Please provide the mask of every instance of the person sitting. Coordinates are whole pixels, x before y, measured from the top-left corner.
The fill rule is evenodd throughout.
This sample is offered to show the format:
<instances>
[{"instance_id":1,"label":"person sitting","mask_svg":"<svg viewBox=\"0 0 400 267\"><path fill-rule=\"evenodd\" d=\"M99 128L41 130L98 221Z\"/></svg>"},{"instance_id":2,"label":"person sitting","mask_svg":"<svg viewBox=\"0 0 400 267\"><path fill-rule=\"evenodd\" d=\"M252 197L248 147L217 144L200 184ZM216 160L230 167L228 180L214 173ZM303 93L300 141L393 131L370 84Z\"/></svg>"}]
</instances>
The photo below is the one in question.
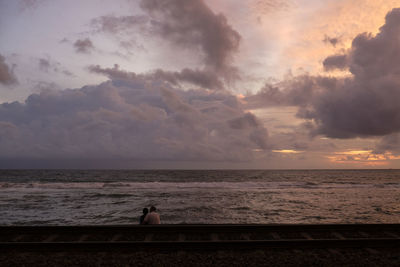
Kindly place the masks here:
<instances>
[{"instance_id":1,"label":"person sitting","mask_svg":"<svg viewBox=\"0 0 400 267\"><path fill-rule=\"evenodd\" d=\"M160 217L158 213L156 211L156 207L152 206L151 205L150 212L145 217L143 223L146 224L160 224Z\"/></svg>"},{"instance_id":2,"label":"person sitting","mask_svg":"<svg viewBox=\"0 0 400 267\"><path fill-rule=\"evenodd\" d=\"M143 215L140 216L139 223L139 224L143 225L141 224L145 224L144 221L144 220L149 211L147 208L144 208L143 211Z\"/></svg>"}]
</instances>

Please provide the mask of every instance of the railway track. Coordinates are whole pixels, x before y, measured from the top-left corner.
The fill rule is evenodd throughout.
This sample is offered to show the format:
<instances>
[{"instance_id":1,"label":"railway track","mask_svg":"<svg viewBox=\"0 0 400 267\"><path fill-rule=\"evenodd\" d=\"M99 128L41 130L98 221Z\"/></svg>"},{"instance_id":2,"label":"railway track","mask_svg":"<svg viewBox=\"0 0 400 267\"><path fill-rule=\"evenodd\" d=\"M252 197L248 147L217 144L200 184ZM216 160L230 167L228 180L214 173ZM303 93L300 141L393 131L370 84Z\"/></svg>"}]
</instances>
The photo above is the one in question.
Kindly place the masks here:
<instances>
[{"instance_id":1,"label":"railway track","mask_svg":"<svg viewBox=\"0 0 400 267\"><path fill-rule=\"evenodd\" d=\"M248 250L268 248L289 248L293 249L324 248L328 249L341 248L360 248L373 250L377 248L400 248L400 224L326 224L322 225L166 225L144 226L134 225L116 226L0 226L0 250L10 250L27 251L47 250L63 251L70 250L93 250L97 251L112 250L139 250L148 249L171 250Z\"/></svg>"}]
</instances>

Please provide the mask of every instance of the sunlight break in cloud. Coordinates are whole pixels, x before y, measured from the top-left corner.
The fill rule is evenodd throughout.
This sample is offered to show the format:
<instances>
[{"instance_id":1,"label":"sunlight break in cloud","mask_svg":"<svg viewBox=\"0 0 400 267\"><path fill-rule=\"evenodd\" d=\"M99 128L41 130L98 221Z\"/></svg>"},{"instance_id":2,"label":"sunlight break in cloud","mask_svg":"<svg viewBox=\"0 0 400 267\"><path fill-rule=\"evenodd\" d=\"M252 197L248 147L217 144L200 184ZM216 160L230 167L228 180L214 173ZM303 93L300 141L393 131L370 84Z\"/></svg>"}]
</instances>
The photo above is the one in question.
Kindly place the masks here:
<instances>
[{"instance_id":1,"label":"sunlight break in cloud","mask_svg":"<svg viewBox=\"0 0 400 267\"><path fill-rule=\"evenodd\" d=\"M302 153L305 151L299 151L287 149L282 149L284 150L272 150L272 152L287 154L295 154Z\"/></svg>"},{"instance_id":2,"label":"sunlight break in cloud","mask_svg":"<svg viewBox=\"0 0 400 267\"><path fill-rule=\"evenodd\" d=\"M334 163L345 164L357 164L367 166L380 166L387 165L393 160L399 160L400 156L394 156L391 152L387 152L382 154L377 154L370 150L351 150L349 151L335 152L334 155L326 156L330 161Z\"/></svg>"}]
</instances>

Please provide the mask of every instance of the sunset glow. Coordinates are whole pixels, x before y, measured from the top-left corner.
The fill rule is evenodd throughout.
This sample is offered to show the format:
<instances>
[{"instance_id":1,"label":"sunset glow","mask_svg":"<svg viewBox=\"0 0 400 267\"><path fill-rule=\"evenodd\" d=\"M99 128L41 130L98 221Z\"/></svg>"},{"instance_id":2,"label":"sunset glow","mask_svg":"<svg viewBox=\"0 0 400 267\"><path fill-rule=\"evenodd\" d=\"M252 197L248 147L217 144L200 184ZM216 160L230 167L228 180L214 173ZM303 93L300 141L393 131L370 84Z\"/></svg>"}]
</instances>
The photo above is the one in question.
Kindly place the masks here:
<instances>
[{"instance_id":1,"label":"sunset glow","mask_svg":"<svg viewBox=\"0 0 400 267\"><path fill-rule=\"evenodd\" d=\"M400 156L394 156L391 152L387 152L382 154L377 154L370 150L365 151L362 150L358 151L353 151L335 152L335 156L326 156L330 161L334 163L347 164L360 164L360 165L373 167L374 166L382 166L389 165L391 160L399 160Z\"/></svg>"},{"instance_id":2,"label":"sunset glow","mask_svg":"<svg viewBox=\"0 0 400 267\"><path fill-rule=\"evenodd\" d=\"M272 152L287 154L292 154L303 153L304 151L286 150L272 150Z\"/></svg>"},{"instance_id":3,"label":"sunset glow","mask_svg":"<svg viewBox=\"0 0 400 267\"><path fill-rule=\"evenodd\" d=\"M400 168L400 82L398 75L400 68L400 8L400 0L234 0L230 1L192 0L121 0L113 1L89 0L78 3L62 0L7 0L0 3L0 168L44 168L51 166L79 168L87 166L114 168L222 168L337 168L344 164L357 168L381 167Z\"/></svg>"}]
</instances>

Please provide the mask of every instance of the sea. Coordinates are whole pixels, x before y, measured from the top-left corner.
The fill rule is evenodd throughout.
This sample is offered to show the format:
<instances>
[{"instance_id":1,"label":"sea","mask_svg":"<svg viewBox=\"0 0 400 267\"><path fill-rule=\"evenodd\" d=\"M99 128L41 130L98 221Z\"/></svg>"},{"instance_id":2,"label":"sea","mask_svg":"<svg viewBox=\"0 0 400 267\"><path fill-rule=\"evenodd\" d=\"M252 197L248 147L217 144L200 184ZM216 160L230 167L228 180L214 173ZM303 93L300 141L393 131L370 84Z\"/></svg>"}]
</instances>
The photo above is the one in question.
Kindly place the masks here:
<instances>
[{"instance_id":1,"label":"sea","mask_svg":"<svg viewBox=\"0 0 400 267\"><path fill-rule=\"evenodd\" d=\"M340 223L400 223L400 170L0 170L0 225L128 225L137 224L143 208L153 206L157 208L162 224L317 224Z\"/></svg>"}]
</instances>

